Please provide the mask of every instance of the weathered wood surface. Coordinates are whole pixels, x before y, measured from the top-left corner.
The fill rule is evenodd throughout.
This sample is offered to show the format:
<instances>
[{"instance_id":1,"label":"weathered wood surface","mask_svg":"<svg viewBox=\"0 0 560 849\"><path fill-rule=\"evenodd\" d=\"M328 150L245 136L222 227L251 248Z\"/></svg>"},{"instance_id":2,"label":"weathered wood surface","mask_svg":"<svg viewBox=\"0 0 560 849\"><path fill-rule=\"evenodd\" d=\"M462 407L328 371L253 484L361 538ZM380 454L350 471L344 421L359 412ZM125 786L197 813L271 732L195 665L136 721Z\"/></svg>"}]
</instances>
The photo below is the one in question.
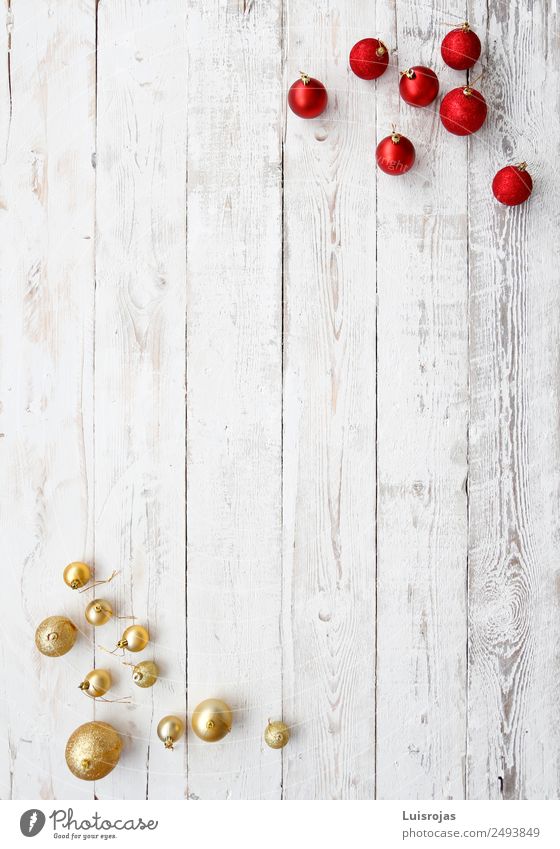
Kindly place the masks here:
<instances>
[{"instance_id":1,"label":"weathered wood surface","mask_svg":"<svg viewBox=\"0 0 560 849\"><path fill-rule=\"evenodd\" d=\"M558 49L554 6L522 0L512 8L476 0L467 11L483 42L485 74L479 85L491 105L487 126L469 141L445 134L433 109L414 110L398 99L398 71L412 64L431 64L440 74L442 92L467 78L442 66L438 44L464 6L455 3L259 0L3 1L0 31L0 333L0 516L7 604L2 626L0 795L4 798L287 798L558 798L560 757L558 589L560 460L558 220ZM129 669L104 653L128 622L118 619L93 634L81 618L90 593L77 597L61 583L63 565L76 557L94 561L99 579L119 568L120 577L97 593L150 628L163 679L149 692L132 687ZM95 715L121 729L126 744L120 767L93 788L71 778L62 757L69 732ZM203 697L222 696L235 708L235 728L225 742L208 747L190 733L171 754L156 738L157 719L169 712L186 715ZM489 183L498 166L527 158L537 187L529 205L509 211L493 202ZM393 180L374 169L374 147L394 123L417 144L418 164L410 175ZM36 655L33 630L44 615L70 614L83 632L74 651L56 662ZM321 78L330 90L329 110L316 121L300 121L286 109L285 94L301 69ZM389 69L378 83L359 81L346 67L350 45L365 35L380 35L394 51ZM75 686L94 661L115 671L115 695L133 695L133 705L90 704ZM283 753L267 749L261 737L268 718L284 715L293 737Z\"/></svg>"}]
</instances>

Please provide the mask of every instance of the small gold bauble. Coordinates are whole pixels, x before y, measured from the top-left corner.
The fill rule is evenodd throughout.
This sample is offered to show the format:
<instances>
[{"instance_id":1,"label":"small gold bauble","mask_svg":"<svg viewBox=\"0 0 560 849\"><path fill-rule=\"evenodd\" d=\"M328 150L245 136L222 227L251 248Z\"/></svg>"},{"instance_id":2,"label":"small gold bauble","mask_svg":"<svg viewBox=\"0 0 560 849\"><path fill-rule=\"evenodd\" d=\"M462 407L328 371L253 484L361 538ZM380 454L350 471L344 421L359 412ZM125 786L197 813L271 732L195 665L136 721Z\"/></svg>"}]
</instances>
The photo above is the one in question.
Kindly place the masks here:
<instances>
[{"instance_id":1,"label":"small gold bauble","mask_svg":"<svg viewBox=\"0 0 560 849\"><path fill-rule=\"evenodd\" d=\"M137 625L133 625L126 628L121 638L117 644L117 648L125 648L132 652L138 652L143 650L147 645L149 641L149 631L143 626Z\"/></svg>"},{"instance_id":2,"label":"small gold bauble","mask_svg":"<svg viewBox=\"0 0 560 849\"><path fill-rule=\"evenodd\" d=\"M42 621L36 630L35 639L35 643L38 650L44 655L50 657L57 657L66 654L73 646L76 640L77 634L77 628L68 618L61 616L51 616Z\"/></svg>"},{"instance_id":3,"label":"small gold bauble","mask_svg":"<svg viewBox=\"0 0 560 849\"><path fill-rule=\"evenodd\" d=\"M267 745L273 749L281 749L287 744L290 736L290 731L288 726L282 721L272 721L270 719L264 733L264 739Z\"/></svg>"},{"instance_id":4,"label":"small gold bauble","mask_svg":"<svg viewBox=\"0 0 560 849\"><path fill-rule=\"evenodd\" d=\"M101 779L110 773L119 761L122 745L121 737L109 723L96 721L81 725L72 733L67 743L65 754L66 762L71 772L78 778L89 781Z\"/></svg>"},{"instance_id":5,"label":"small gold bauble","mask_svg":"<svg viewBox=\"0 0 560 849\"><path fill-rule=\"evenodd\" d=\"M88 622L95 627L101 626L107 623L113 616L113 609L111 605L108 601L101 599L93 599L87 606L85 612L85 617Z\"/></svg>"},{"instance_id":6,"label":"small gold bauble","mask_svg":"<svg viewBox=\"0 0 560 849\"><path fill-rule=\"evenodd\" d=\"M89 566L85 563L77 561L69 564L65 567L63 574L64 581L71 589L79 589L85 586L91 579L91 571Z\"/></svg>"},{"instance_id":7,"label":"small gold bauble","mask_svg":"<svg viewBox=\"0 0 560 849\"><path fill-rule=\"evenodd\" d=\"M79 686L80 689L93 698L102 697L108 692L112 685L112 677L110 671L105 669L92 669L85 677Z\"/></svg>"},{"instance_id":8,"label":"small gold bauble","mask_svg":"<svg viewBox=\"0 0 560 849\"><path fill-rule=\"evenodd\" d=\"M173 744L184 734L184 723L180 718L174 715L169 715L162 718L159 723L157 729L158 738L163 742L166 749L173 749Z\"/></svg>"},{"instance_id":9,"label":"small gold bauble","mask_svg":"<svg viewBox=\"0 0 560 849\"><path fill-rule=\"evenodd\" d=\"M137 686L143 688L148 688L154 685L159 675L159 669L156 663L148 660L140 662L133 668L132 679Z\"/></svg>"},{"instance_id":10,"label":"small gold bauble","mask_svg":"<svg viewBox=\"0 0 560 849\"><path fill-rule=\"evenodd\" d=\"M211 698L203 701L194 710L191 721L193 732L201 739L207 742L215 742L224 738L231 730L233 719L232 712L229 706L223 701L219 699Z\"/></svg>"}]
</instances>

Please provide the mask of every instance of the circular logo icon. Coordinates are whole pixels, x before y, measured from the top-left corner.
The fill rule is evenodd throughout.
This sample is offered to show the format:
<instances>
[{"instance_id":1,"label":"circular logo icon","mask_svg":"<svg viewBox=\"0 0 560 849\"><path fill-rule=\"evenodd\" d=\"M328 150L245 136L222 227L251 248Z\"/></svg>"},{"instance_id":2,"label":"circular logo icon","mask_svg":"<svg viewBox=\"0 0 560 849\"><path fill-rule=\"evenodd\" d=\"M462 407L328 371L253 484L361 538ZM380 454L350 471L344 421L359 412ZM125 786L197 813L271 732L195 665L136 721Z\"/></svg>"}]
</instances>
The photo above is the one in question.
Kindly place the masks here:
<instances>
[{"instance_id":1,"label":"circular logo icon","mask_svg":"<svg viewBox=\"0 0 560 849\"><path fill-rule=\"evenodd\" d=\"M46 820L45 814L41 810L35 809L30 809L22 814L20 821L20 829L23 835L29 837L33 837L40 833L45 824Z\"/></svg>"}]
</instances>

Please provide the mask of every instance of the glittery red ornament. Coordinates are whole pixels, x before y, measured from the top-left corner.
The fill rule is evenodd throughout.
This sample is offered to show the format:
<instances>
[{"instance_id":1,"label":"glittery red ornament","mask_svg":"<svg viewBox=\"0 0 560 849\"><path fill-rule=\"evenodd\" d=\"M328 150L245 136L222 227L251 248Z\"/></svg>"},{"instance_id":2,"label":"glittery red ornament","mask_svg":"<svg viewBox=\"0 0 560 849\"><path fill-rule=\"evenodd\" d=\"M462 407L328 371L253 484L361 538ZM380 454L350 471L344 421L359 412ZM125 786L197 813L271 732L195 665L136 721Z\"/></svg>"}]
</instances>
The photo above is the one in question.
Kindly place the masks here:
<instances>
[{"instance_id":1,"label":"glittery red ornament","mask_svg":"<svg viewBox=\"0 0 560 849\"><path fill-rule=\"evenodd\" d=\"M310 77L307 74L301 73L300 79L293 83L289 91L288 98L288 103L292 111L301 118L314 118L321 114L327 106L328 98L327 92L324 85L318 80Z\"/></svg>"},{"instance_id":2,"label":"glittery red ornament","mask_svg":"<svg viewBox=\"0 0 560 849\"><path fill-rule=\"evenodd\" d=\"M526 170L527 164L523 162L516 165L507 166L498 171L495 176L492 183L492 191L497 200L501 203L510 206L514 206L525 202L531 194L533 186L532 178Z\"/></svg>"},{"instance_id":3,"label":"glittery red ornament","mask_svg":"<svg viewBox=\"0 0 560 849\"><path fill-rule=\"evenodd\" d=\"M474 133L483 125L487 114L487 107L485 98L477 91L467 86L453 89L446 94L440 105L440 118L445 128L451 133L462 136Z\"/></svg>"},{"instance_id":4,"label":"glittery red ornament","mask_svg":"<svg viewBox=\"0 0 560 849\"><path fill-rule=\"evenodd\" d=\"M401 77L399 85L399 92L401 97L410 105L418 107L424 107L430 104L437 96L439 89L439 82L437 76L434 71L429 68L421 66L415 66L401 73Z\"/></svg>"},{"instance_id":5,"label":"glittery red ornament","mask_svg":"<svg viewBox=\"0 0 560 849\"><path fill-rule=\"evenodd\" d=\"M442 58L447 65L456 70L466 70L472 68L479 58L481 53L481 43L479 37L470 28L469 24L465 22L462 27L451 30L444 38L441 47Z\"/></svg>"},{"instance_id":6,"label":"glittery red ornament","mask_svg":"<svg viewBox=\"0 0 560 849\"><path fill-rule=\"evenodd\" d=\"M395 132L385 138L377 144L376 155L377 164L382 171L391 175L397 175L404 174L412 168L415 160L415 148L411 141L407 138Z\"/></svg>"},{"instance_id":7,"label":"glittery red ornament","mask_svg":"<svg viewBox=\"0 0 560 849\"><path fill-rule=\"evenodd\" d=\"M375 79L381 76L387 68L389 60L389 53L387 48L380 40L373 38L366 38L359 41L352 47L349 57L349 63L352 70L358 77L367 80Z\"/></svg>"}]
</instances>

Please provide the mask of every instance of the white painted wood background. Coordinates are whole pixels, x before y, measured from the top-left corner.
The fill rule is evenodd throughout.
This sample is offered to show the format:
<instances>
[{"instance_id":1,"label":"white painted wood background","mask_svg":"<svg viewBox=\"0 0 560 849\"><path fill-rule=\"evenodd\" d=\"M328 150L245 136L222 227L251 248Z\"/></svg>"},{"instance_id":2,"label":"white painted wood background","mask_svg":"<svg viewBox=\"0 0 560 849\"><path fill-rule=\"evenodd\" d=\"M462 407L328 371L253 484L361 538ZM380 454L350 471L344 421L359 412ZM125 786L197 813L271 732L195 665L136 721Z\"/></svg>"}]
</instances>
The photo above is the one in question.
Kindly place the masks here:
<instances>
[{"instance_id":1,"label":"white painted wood background","mask_svg":"<svg viewBox=\"0 0 560 849\"><path fill-rule=\"evenodd\" d=\"M560 411L558 183L560 74L555 2L376 0L4 0L0 40L0 413L2 588L0 783L2 798L362 799L367 798L558 798L560 790ZM398 68L427 63L439 72L443 92L466 77L443 66L438 47L447 29L466 15L482 39L489 118L483 130L468 140L445 133L434 110L412 110L397 97ZM163 679L150 691L133 690L128 674L98 648L113 644L123 623L112 623L94 635L82 617L86 600L62 584L62 568L74 558L95 562L98 578L121 571L103 595L150 627ZM74 779L63 762L69 732L94 716L113 722L126 741L119 768L94 787ZM235 709L235 729L221 744L205 745L190 733L174 753L165 752L154 731L160 717L216 695ZM375 170L374 148L393 122L416 142L418 167L398 181ZM513 211L495 204L490 179L502 164L527 159L537 187L529 204ZM56 662L37 655L32 638L38 621L56 612L70 615L83 632L72 652ZM301 69L321 78L330 90L329 110L316 121L301 121L285 110L286 91ZM377 83L360 81L347 70L347 53L356 39L377 34L393 48L391 67ZM94 662L111 665L118 678L115 694L133 696L132 706L88 702L76 686ZM268 718L285 716L293 737L283 753L267 749L261 737Z\"/></svg>"}]
</instances>

